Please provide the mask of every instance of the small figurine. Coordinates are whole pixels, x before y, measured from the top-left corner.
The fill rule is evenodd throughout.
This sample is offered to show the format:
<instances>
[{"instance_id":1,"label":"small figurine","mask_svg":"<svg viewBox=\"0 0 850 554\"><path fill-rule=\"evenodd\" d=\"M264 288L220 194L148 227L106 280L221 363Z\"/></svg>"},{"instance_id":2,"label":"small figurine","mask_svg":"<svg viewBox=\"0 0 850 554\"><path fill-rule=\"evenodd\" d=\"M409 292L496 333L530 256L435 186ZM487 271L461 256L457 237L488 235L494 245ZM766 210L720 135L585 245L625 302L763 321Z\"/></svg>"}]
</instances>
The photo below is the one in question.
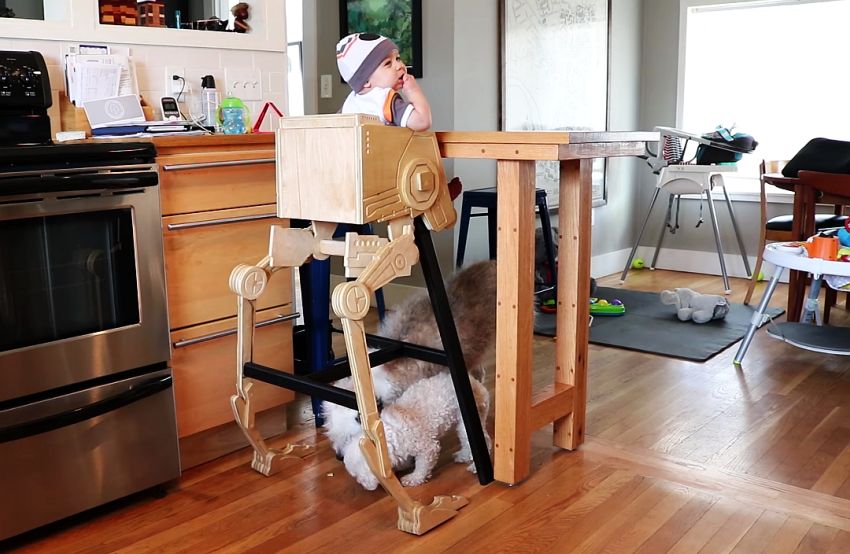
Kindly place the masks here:
<instances>
[{"instance_id":1,"label":"small figurine","mask_svg":"<svg viewBox=\"0 0 850 554\"><path fill-rule=\"evenodd\" d=\"M243 33L250 32L251 28L246 20L250 17L249 12L249 4L245 2L240 2L231 7L231 12L235 19L233 24L234 26L234 31L238 33Z\"/></svg>"}]
</instances>

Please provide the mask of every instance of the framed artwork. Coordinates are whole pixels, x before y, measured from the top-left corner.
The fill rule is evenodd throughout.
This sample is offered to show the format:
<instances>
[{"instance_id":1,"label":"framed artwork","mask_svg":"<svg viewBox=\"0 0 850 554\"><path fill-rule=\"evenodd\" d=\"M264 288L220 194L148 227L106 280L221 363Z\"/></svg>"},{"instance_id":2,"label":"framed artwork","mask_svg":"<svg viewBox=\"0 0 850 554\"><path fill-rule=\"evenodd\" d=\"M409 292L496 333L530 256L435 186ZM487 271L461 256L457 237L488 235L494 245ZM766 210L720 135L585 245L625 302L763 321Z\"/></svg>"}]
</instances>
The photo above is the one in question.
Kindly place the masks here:
<instances>
[{"instance_id":1,"label":"framed artwork","mask_svg":"<svg viewBox=\"0 0 850 554\"><path fill-rule=\"evenodd\" d=\"M502 129L507 130L525 130L605 131L607 127L609 27L609 0L502 0L501 8L502 70ZM537 187L545 189L550 207L558 204L559 162L537 162ZM605 159L596 159L593 165L593 205L598 206L606 203Z\"/></svg>"},{"instance_id":2,"label":"framed artwork","mask_svg":"<svg viewBox=\"0 0 850 554\"><path fill-rule=\"evenodd\" d=\"M421 0L340 0L340 38L356 32L371 32L390 38L399 48L401 57L408 66L408 72L417 78L422 77L422 57Z\"/></svg>"}]
</instances>

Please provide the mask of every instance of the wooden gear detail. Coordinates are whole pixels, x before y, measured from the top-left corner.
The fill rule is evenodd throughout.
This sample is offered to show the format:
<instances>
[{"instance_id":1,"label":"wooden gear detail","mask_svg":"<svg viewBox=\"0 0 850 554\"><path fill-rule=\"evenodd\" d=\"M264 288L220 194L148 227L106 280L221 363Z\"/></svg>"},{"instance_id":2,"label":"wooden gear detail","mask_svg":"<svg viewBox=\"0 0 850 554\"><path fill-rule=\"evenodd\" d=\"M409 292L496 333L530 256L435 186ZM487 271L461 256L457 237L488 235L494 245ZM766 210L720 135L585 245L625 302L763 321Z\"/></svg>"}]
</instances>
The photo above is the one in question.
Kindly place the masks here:
<instances>
[{"instance_id":1,"label":"wooden gear detail","mask_svg":"<svg viewBox=\"0 0 850 554\"><path fill-rule=\"evenodd\" d=\"M253 468L267 476L277 472L284 459L303 455L304 448L292 444L281 450L269 449L255 427L251 399L252 379L245 376L244 366L251 367L255 308L255 303L275 269L296 267L312 259L343 256L346 275L356 280L337 285L332 294L332 309L341 319L356 401L364 434L359 444L374 475L398 504L398 529L420 535L456 515L468 501L462 496L438 496L427 506L412 499L393 472L374 391L363 319L368 312L374 291L401 276L409 276L421 253L414 240L414 218L421 217L429 230L442 230L454 224L456 215L450 198L435 135L382 125L377 118L360 114L281 118L276 139L278 217L311 220L313 225L305 229L272 226L268 256L254 266L240 265L231 272L230 287L238 296L237 393L230 398L236 420L254 449ZM344 242L331 240L338 223L360 223L389 222L388 238L347 233Z\"/></svg>"}]
</instances>

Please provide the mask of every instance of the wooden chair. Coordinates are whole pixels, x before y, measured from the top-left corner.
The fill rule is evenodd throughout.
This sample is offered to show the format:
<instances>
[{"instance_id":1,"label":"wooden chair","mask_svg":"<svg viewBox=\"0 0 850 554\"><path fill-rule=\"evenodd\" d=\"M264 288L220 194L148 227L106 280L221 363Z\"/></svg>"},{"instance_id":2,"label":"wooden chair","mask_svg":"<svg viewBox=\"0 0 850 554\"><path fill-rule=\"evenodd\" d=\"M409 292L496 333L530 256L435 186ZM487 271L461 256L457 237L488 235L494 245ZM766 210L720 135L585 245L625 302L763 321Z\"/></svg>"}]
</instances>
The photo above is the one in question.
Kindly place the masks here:
<instances>
[{"instance_id":1,"label":"wooden chair","mask_svg":"<svg viewBox=\"0 0 850 554\"><path fill-rule=\"evenodd\" d=\"M768 241L773 242L788 241L795 240L792 232L793 214L786 214L767 219L767 205L766 184L763 175L781 172L788 160L762 160L759 167L760 193L760 236L756 262L744 301L748 306L752 297L762 265L764 248ZM833 214L815 214L815 231L819 231L842 226L847 217L842 215L843 205L836 205ZM824 320L828 322L829 310L835 299L835 291L829 288L824 313Z\"/></svg>"}]
</instances>

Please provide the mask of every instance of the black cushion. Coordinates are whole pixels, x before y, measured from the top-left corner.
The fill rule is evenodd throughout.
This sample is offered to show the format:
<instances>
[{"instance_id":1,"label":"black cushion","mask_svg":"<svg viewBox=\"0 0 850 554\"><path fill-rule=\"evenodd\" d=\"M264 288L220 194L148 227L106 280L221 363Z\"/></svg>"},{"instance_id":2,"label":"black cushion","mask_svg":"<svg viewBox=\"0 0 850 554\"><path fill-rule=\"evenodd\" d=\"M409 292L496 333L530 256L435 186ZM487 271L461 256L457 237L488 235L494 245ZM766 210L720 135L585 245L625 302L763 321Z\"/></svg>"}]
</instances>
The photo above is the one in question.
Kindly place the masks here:
<instances>
[{"instance_id":1,"label":"black cushion","mask_svg":"<svg viewBox=\"0 0 850 554\"><path fill-rule=\"evenodd\" d=\"M830 173L850 173L850 142L841 141L823 138L813 138L783 167L782 174L787 177L797 177L800 170L806 170Z\"/></svg>"},{"instance_id":2,"label":"black cushion","mask_svg":"<svg viewBox=\"0 0 850 554\"><path fill-rule=\"evenodd\" d=\"M815 226L817 230L839 227L843 226L848 217L843 215L837 216L833 214L815 214ZM764 227L768 230L779 231L792 231L792 226L793 216L789 214L775 217L769 220Z\"/></svg>"}]
</instances>

